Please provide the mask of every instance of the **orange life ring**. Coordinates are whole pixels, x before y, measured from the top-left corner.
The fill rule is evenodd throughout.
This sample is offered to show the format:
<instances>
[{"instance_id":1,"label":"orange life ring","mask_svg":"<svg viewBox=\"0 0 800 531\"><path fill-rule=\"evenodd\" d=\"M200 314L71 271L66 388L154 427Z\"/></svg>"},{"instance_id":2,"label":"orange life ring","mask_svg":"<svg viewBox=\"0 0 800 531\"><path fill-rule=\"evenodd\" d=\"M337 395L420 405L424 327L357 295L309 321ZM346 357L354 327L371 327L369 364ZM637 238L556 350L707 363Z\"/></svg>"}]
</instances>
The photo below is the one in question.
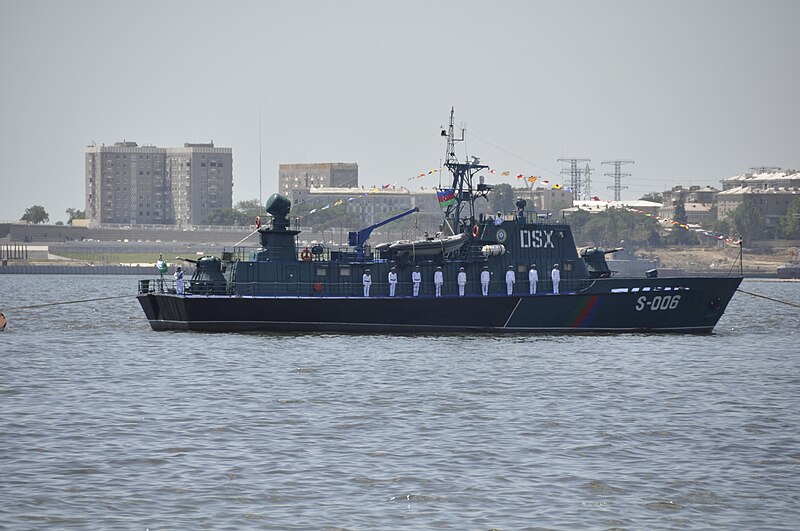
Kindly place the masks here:
<instances>
[{"instance_id":1,"label":"orange life ring","mask_svg":"<svg viewBox=\"0 0 800 531\"><path fill-rule=\"evenodd\" d=\"M259 215L257 215L255 219L255 224L257 228L260 228L261 226L261 219Z\"/></svg>"},{"instance_id":2,"label":"orange life ring","mask_svg":"<svg viewBox=\"0 0 800 531\"><path fill-rule=\"evenodd\" d=\"M309 248L306 247L301 253L301 260L305 262L308 262L312 260L312 254Z\"/></svg>"},{"instance_id":3,"label":"orange life ring","mask_svg":"<svg viewBox=\"0 0 800 531\"><path fill-rule=\"evenodd\" d=\"M323 283L321 282L315 282L312 287L314 292L320 293L323 289Z\"/></svg>"},{"instance_id":4,"label":"orange life ring","mask_svg":"<svg viewBox=\"0 0 800 531\"><path fill-rule=\"evenodd\" d=\"M476 222L473 228L472 233L473 238L478 238L480 231L479 226Z\"/></svg>"}]
</instances>

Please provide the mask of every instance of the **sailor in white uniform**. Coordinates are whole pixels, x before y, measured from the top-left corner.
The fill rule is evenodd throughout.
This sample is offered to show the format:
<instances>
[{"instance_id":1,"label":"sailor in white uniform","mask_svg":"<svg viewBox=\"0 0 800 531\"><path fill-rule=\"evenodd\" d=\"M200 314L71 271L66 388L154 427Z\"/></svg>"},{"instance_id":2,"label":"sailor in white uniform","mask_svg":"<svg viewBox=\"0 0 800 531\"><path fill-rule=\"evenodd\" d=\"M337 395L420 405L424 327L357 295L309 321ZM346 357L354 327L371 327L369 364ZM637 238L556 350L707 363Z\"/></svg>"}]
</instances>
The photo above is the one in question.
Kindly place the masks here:
<instances>
[{"instance_id":1,"label":"sailor in white uniform","mask_svg":"<svg viewBox=\"0 0 800 531\"><path fill-rule=\"evenodd\" d=\"M465 292L465 288L467 283L467 276L464 267L461 267L457 277L457 281L459 292L459 296L464 296Z\"/></svg>"},{"instance_id":2,"label":"sailor in white uniform","mask_svg":"<svg viewBox=\"0 0 800 531\"><path fill-rule=\"evenodd\" d=\"M497 225L501 225L503 222L503 218L501 212L498 212L495 218L494 223L497 227Z\"/></svg>"},{"instance_id":3,"label":"sailor in white uniform","mask_svg":"<svg viewBox=\"0 0 800 531\"><path fill-rule=\"evenodd\" d=\"M551 274L553 285L553 294L559 294L559 290L560 274L559 266L556 262L553 267Z\"/></svg>"},{"instance_id":4,"label":"sailor in white uniform","mask_svg":"<svg viewBox=\"0 0 800 531\"><path fill-rule=\"evenodd\" d=\"M441 266L438 266L434 275L435 293L435 297L441 297L441 290L444 282L442 270Z\"/></svg>"},{"instance_id":5,"label":"sailor in white uniform","mask_svg":"<svg viewBox=\"0 0 800 531\"><path fill-rule=\"evenodd\" d=\"M370 271L368 268L363 275L362 279L363 283L364 295L365 297L369 297L370 288L372 283Z\"/></svg>"},{"instance_id":6,"label":"sailor in white uniform","mask_svg":"<svg viewBox=\"0 0 800 531\"><path fill-rule=\"evenodd\" d=\"M515 282L515 274L513 268L513 266L509 266L505 278L506 283L507 287L507 294L512 296Z\"/></svg>"},{"instance_id":7,"label":"sailor in white uniform","mask_svg":"<svg viewBox=\"0 0 800 531\"><path fill-rule=\"evenodd\" d=\"M480 276L481 285L482 289L482 296L488 296L488 291L490 280L490 273L488 269L488 266L484 266Z\"/></svg>"},{"instance_id":8,"label":"sailor in white uniform","mask_svg":"<svg viewBox=\"0 0 800 531\"><path fill-rule=\"evenodd\" d=\"M532 264L529 270L529 274L530 292L531 296L536 294L538 278L538 272L536 268L536 264Z\"/></svg>"},{"instance_id":9,"label":"sailor in white uniform","mask_svg":"<svg viewBox=\"0 0 800 531\"><path fill-rule=\"evenodd\" d=\"M391 297L395 296L396 288L398 279L395 267L392 267L388 275L389 289L389 296Z\"/></svg>"},{"instance_id":10,"label":"sailor in white uniform","mask_svg":"<svg viewBox=\"0 0 800 531\"><path fill-rule=\"evenodd\" d=\"M413 295L415 297L419 296L419 292L421 281L421 275L419 266L415 266L414 270L412 273Z\"/></svg>"},{"instance_id":11,"label":"sailor in white uniform","mask_svg":"<svg viewBox=\"0 0 800 531\"><path fill-rule=\"evenodd\" d=\"M184 273L179 265L174 274L176 295L184 295Z\"/></svg>"}]
</instances>

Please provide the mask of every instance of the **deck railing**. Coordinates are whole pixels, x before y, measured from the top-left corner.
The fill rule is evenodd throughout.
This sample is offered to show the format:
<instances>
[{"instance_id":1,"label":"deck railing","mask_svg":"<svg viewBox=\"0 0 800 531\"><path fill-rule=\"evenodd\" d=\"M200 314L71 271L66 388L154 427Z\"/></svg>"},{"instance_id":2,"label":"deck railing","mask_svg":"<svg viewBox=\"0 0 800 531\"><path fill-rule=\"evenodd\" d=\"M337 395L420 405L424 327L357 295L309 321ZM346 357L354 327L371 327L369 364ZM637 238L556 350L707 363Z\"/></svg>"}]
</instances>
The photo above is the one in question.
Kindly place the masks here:
<instances>
[{"instance_id":1,"label":"deck railing","mask_svg":"<svg viewBox=\"0 0 800 531\"><path fill-rule=\"evenodd\" d=\"M198 282L184 281L184 295L193 296L230 295L256 296L307 297L364 297L363 285L359 276L358 280L329 283L323 279L312 282L236 282L235 289L227 282L202 281ZM176 294L176 283L172 278L155 278L139 280L139 294L162 293ZM585 280L567 280L559 282L560 293L570 293L585 288L589 282ZM382 280L373 280L370 289L370 297L389 297L389 282ZM494 280L489 283L489 296L507 296L507 287L504 281ZM458 286L456 280L448 280L442 285L442 297L458 297ZM395 297L413 297L413 284L409 281L398 282ZM482 287L478 281L470 281L465 288L465 296L482 296ZM420 287L419 297L435 297L435 287L432 281L424 281ZM546 280L537 282L537 295L545 295L552 294L552 281ZM512 295L522 295L529 294L529 282L525 281L516 281Z\"/></svg>"}]
</instances>

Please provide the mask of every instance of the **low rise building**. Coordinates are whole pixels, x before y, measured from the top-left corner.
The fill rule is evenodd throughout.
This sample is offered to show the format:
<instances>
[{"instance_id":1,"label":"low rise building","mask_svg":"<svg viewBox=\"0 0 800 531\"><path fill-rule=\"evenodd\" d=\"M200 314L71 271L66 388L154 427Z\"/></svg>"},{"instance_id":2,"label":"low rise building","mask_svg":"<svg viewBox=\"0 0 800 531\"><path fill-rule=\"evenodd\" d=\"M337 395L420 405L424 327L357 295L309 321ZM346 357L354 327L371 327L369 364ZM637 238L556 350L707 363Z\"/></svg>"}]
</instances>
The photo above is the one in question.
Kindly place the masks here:
<instances>
[{"instance_id":1,"label":"low rise building","mask_svg":"<svg viewBox=\"0 0 800 531\"><path fill-rule=\"evenodd\" d=\"M596 213L603 212L611 208L622 208L643 211L653 216L658 216L662 204L643 200L619 201L606 201L592 200L590 201L575 201L571 208L563 209L564 214L568 214L580 210L590 213Z\"/></svg>"},{"instance_id":2,"label":"low rise building","mask_svg":"<svg viewBox=\"0 0 800 531\"><path fill-rule=\"evenodd\" d=\"M750 204L756 207L762 215L765 228L770 229L776 229L780 224L780 218L786 214L789 206L796 197L800 196L800 171L794 170L782 170L774 168L769 171L740 174L723 180L723 190L717 195L719 219L729 219L733 211L743 204Z\"/></svg>"},{"instance_id":3,"label":"low rise building","mask_svg":"<svg viewBox=\"0 0 800 531\"><path fill-rule=\"evenodd\" d=\"M358 165L354 163L313 163L279 164L279 192L288 197L292 197L295 190L309 190L313 188L355 188L359 187L358 176Z\"/></svg>"},{"instance_id":4,"label":"low rise building","mask_svg":"<svg viewBox=\"0 0 800 531\"><path fill-rule=\"evenodd\" d=\"M365 225L371 225L395 213L413 208L414 199L409 191L404 188L352 188L320 187L307 189L300 188L292 190L292 202L297 205L303 204L309 209L316 210L332 208L339 209L358 215Z\"/></svg>"}]
</instances>

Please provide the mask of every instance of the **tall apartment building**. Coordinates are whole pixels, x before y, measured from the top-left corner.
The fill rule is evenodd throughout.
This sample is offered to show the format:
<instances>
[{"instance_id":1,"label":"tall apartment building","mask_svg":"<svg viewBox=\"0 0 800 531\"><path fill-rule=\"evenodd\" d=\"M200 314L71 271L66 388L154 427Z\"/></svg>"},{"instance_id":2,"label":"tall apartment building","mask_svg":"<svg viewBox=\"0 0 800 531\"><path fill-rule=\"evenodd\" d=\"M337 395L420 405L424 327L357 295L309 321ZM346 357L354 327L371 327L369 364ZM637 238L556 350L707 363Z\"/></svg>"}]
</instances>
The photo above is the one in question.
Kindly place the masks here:
<instances>
[{"instance_id":1,"label":"tall apartment building","mask_svg":"<svg viewBox=\"0 0 800 531\"><path fill-rule=\"evenodd\" d=\"M184 144L184 148L160 148L152 146L138 146L136 142L119 142L111 146L87 146L85 153L85 195L86 215L92 224L178 224L183 226L198 224L215 208L230 208L232 204L232 150L228 148L215 148L213 144Z\"/></svg>"},{"instance_id":2,"label":"tall apartment building","mask_svg":"<svg viewBox=\"0 0 800 531\"><path fill-rule=\"evenodd\" d=\"M353 188L358 187L358 165L354 163L311 163L307 164L279 164L279 193L291 198L294 190L308 190L312 188Z\"/></svg>"},{"instance_id":3,"label":"tall apartment building","mask_svg":"<svg viewBox=\"0 0 800 531\"><path fill-rule=\"evenodd\" d=\"M205 144L186 143L183 148L167 148L167 170L173 203L174 223L183 226L200 224L216 208L232 208L232 148L215 148L213 142Z\"/></svg>"}]
</instances>

